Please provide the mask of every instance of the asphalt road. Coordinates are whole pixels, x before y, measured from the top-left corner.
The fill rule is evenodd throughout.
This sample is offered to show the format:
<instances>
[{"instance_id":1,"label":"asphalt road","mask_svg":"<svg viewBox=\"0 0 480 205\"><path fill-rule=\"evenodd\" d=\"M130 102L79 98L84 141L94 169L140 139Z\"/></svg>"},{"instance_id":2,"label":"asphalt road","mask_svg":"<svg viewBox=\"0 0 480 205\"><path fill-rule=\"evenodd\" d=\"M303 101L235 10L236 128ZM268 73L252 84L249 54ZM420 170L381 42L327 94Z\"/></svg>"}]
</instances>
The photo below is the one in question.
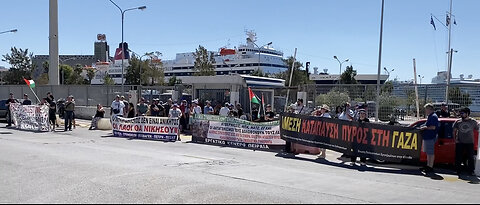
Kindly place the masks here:
<instances>
[{"instance_id":1,"label":"asphalt road","mask_svg":"<svg viewBox=\"0 0 480 205\"><path fill-rule=\"evenodd\" d=\"M183 137L184 141L171 143L110 137L107 131L90 131L85 128L79 127L71 132L35 133L3 128L5 124L0 123L0 203L476 203L480 200L478 178L459 178L450 171L441 169L438 175L424 176L414 166L380 165L369 163L366 167L352 166L338 159L340 153L328 152L327 160L316 160L316 156L300 155L294 158L286 158L277 153L189 143L187 137Z\"/></svg>"}]
</instances>

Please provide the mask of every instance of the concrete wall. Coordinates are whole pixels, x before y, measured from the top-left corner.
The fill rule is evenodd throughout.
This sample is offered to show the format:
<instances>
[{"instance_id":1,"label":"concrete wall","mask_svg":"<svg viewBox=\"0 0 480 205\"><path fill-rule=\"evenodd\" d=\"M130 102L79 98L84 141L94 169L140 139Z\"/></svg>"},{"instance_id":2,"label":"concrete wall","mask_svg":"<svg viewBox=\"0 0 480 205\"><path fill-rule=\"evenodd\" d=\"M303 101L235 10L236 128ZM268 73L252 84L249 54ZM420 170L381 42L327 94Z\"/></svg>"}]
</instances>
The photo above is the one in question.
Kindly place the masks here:
<instances>
[{"instance_id":1,"label":"concrete wall","mask_svg":"<svg viewBox=\"0 0 480 205\"><path fill-rule=\"evenodd\" d=\"M78 119L92 120L92 116L94 116L96 112L96 106L88 106L90 107L84 106L75 106L75 117ZM110 118L110 108L105 108L104 106L105 112L105 118Z\"/></svg>"}]
</instances>

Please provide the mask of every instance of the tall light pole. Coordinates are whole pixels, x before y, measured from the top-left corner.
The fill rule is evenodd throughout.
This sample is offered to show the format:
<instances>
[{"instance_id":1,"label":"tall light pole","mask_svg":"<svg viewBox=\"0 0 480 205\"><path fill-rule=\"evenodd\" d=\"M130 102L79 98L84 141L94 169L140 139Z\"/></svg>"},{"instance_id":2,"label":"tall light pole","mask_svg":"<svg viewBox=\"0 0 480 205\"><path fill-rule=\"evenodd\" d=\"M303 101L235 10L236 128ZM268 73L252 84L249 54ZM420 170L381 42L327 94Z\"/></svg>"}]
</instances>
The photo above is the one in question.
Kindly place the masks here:
<instances>
[{"instance_id":1,"label":"tall light pole","mask_svg":"<svg viewBox=\"0 0 480 205\"><path fill-rule=\"evenodd\" d=\"M63 61L60 57L59 60L61 63L59 66L59 67L67 61L72 60L76 60L77 58L75 57L71 57L73 58L69 58L64 60ZM62 78L61 77L62 81L62 84L65 84L65 78L64 74L65 74L63 69L61 69L59 68L61 72Z\"/></svg>"},{"instance_id":2,"label":"tall light pole","mask_svg":"<svg viewBox=\"0 0 480 205\"><path fill-rule=\"evenodd\" d=\"M121 76L122 86L122 94L126 93L125 92L124 87L124 57L125 59L124 50L125 52L124 45L124 15L126 11L135 10L137 9L142 10L146 9L146 6L142 6L133 8L125 9L127 10L122 10L116 3L111 0L108 0L113 4L119 9L121 13L122 27L122 40L121 44L122 52L122 60L121 64L122 70Z\"/></svg>"},{"instance_id":3,"label":"tall light pole","mask_svg":"<svg viewBox=\"0 0 480 205\"><path fill-rule=\"evenodd\" d=\"M384 67L384 69L387 73L388 77L387 76L387 81L388 81L390 74L390 73L394 71L394 69L391 69L390 71L386 69L388 68Z\"/></svg>"},{"instance_id":4,"label":"tall light pole","mask_svg":"<svg viewBox=\"0 0 480 205\"><path fill-rule=\"evenodd\" d=\"M425 76L421 76L420 74L418 75L420 82L420 84L422 84L422 80L424 77Z\"/></svg>"},{"instance_id":5,"label":"tall light pole","mask_svg":"<svg viewBox=\"0 0 480 205\"><path fill-rule=\"evenodd\" d=\"M10 33L10 32L14 33L18 31L17 29L11 29L13 30L4 31L0 32L0 34L6 33Z\"/></svg>"},{"instance_id":6,"label":"tall light pole","mask_svg":"<svg viewBox=\"0 0 480 205\"><path fill-rule=\"evenodd\" d=\"M379 118L379 113L380 101L379 103L380 95L380 81L381 63L382 46L383 34L383 26L384 8L384 0L382 0L381 14L380 31L379 48L378 67L377 78L377 82L376 103L375 122L378 122Z\"/></svg>"},{"instance_id":7,"label":"tall light pole","mask_svg":"<svg viewBox=\"0 0 480 205\"><path fill-rule=\"evenodd\" d=\"M260 47L251 39L249 40L259 49L258 52L258 57L259 55L258 62L258 70L260 70L261 58L261 48L263 48L263 47L271 45L273 42L270 42Z\"/></svg>"},{"instance_id":8,"label":"tall light pole","mask_svg":"<svg viewBox=\"0 0 480 205\"><path fill-rule=\"evenodd\" d=\"M342 65L344 62L348 62L349 60L350 59L345 59L345 60L341 62L337 57L338 56L334 56L334 60L335 59L339 62L340 66L339 77L340 79L341 73Z\"/></svg>"}]
</instances>

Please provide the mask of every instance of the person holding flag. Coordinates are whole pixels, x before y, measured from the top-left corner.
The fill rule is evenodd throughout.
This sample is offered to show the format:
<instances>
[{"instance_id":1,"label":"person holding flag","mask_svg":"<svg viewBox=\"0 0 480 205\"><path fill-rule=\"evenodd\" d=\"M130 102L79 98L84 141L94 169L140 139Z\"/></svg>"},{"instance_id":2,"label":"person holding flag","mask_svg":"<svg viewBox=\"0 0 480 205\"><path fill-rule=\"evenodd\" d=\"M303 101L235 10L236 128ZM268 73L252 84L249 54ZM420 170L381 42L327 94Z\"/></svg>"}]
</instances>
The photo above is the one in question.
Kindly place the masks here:
<instances>
[{"instance_id":1,"label":"person holding flag","mask_svg":"<svg viewBox=\"0 0 480 205\"><path fill-rule=\"evenodd\" d=\"M248 88L249 92L250 108L251 121L253 121L254 120L252 103L260 105L259 99L258 98L253 92L250 87ZM258 110L257 116L258 114L257 119L260 118L260 113Z\"/></svg>"}]
</instances>

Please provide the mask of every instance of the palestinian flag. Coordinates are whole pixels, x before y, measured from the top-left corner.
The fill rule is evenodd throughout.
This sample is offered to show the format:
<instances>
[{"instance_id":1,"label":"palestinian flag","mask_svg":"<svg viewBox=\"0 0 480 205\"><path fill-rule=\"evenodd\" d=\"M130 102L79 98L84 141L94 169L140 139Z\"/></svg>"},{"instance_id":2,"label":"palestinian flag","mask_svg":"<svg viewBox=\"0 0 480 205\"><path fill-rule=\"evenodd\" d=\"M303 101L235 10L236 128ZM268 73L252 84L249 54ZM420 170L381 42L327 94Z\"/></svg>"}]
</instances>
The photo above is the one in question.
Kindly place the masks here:
<instances>
[{"instance_id":1,"label":"palestinian flag","mask_svg":"<svg viewBox=\"0 0 480 205\"><path fill-rule=\"evenodd\" d=\"M29 87L31 88L35 88L35 84L34 80L28 80L24 78L24 80Z\"/></svg>"},{"instance_id":2,"label":"palestinian flag","mask_svg":"<svg viewBox=\"0 0 480 205\"><path fill-rule=\"evenodd\" d=\"M249 92L249 99L251 103L260 104L260 101L259 100L253 92L250 87L248 88Z\"/></svg>"}]
</instances>

